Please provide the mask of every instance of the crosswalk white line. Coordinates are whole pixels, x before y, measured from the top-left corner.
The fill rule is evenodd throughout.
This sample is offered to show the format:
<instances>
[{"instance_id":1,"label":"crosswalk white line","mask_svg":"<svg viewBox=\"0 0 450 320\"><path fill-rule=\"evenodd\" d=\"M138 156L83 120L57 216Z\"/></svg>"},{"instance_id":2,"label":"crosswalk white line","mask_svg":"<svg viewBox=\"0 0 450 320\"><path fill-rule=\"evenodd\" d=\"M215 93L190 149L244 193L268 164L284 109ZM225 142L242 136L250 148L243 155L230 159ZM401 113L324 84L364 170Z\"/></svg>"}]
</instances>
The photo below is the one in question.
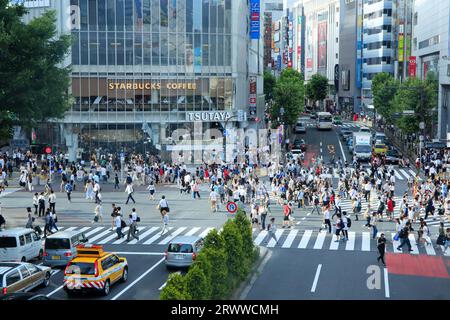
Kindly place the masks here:
<instances>
[{"instance_id":1,"label":"crosswalk white line","mask_svg":"<svg viewBox=\"0 0 450 320\"><path fill-rule=\"evenodd\" d=\"M356 234L355 232L349 231L348 232L348 242L347 240L345 250L349 251L353 251L355 246Z\"/></svg>"},{"instance_id":2,"label":"crosswalk white line","mask_svg":"<svg viewBox=\"0 0 450 320\"><path fill-rule=\"evenodd\" d=\"M370 251L370 233L368 232L362 232L362 251Z\"/></svg>"},{"instance_id":3,"label":"crosswalk white line","mask_svg":"<svg viewBox=\"0 0 450 320\"><path fill-rule=\"evenodd\" d=\"M84 232L90 229L90 227L84 227L79 230L76 231L80 232Z\"/></svg>"},{"instance_id":4,"label":"crosswalk white line","mask_svg":"<svg viewBox=\"0 0 450 320\"><path fill-rule=\"evenodd\" d=\"M305 231L300 242L298 246L298 248L303 249L305 249L307 246L312 234L312 230L305 230Z\"/></svg>"},{"instance_id":5,"label":"crosswalk white line","mask_svg":"<svg viewBox=\"0 0 450 320\"><path fill-rule=\"evenodd\" d=\"M162 245L168 244L172 239L173 239L181 233L187 228L185 227L181 227L179 228L173 232L172 233L172 234L168 236L157 244Z\"/></svg>"},{"instance_id":6,"label":"crosswalk white line","mask_svg":"<svg viewBox=\"0 0 450 320\"><path fill-rule=\"evenodd\" d=\"M139 234L139 236L140 240L142 240L160 228L158 227L152 227L150 228L144 232ZM136 244L139 240L135 239L134 239L127 243L131 245L133 244Z\"/></svg>"},{"instance_id":7,"label":"crosswalk white line","mask_svg":"<svg viewBox=\"0 0 450 320\"><path fill-rule=\"evenodd\" d=\"M416 177L417 174L411 169L409 169L409 171L413 177ZM422 181L422 177L421 179L419 175L419 179L417 180Z\"/></svg>"},{"instance_id":8,"label":"crosswalk white line","mask_svg":"<svg viewBox=\"0 0 450 320\"><path fill-rule=\"evenodd\" d=\"M294 229L296 230L291 230L288 235L282 246L282 248L287 248L291 247L292 244L298 232L298 230Z\"/></svg>"},{"instance_id":9,"label":"crosswalk white line","mask_svg":"<svg viewBox=\"0 0 450 320\"><path fill-rule=\"evenodd\" d=\"M254 244L259 246L263 240L264 240L268 233L268 231L264 230L260 232L254 241Z\"/></svg>"},{"instance_id":10,"label":"crosswalk white line","mask_svg":"<svg viewBox=\"0 0 450 320\"><path fill-rule=\"evenodd\" d=\"M322 249L326 235L326 232L324 231L320 231L318 235L315 242L313 249Z\"/></svg>"},{"instance_id":11,"label":"crosswalk white line","mask_svg":"<svg viewBox=\"0 0 450 320\"><path fill-rule=\"evenodd\" d=\"M276 239L279 240L282 235L284 231L283 229L280 229L276 231L275 234ZM271 238L267 246L267 247L271 248L275 247L276 242L275 239Z\"/></svg>"},{"instance_id":12,"label":"crosswalk white line","mask_svg":"<svg viewBox=\"0 0 450 320\"><path fill-rule=\"evenodd\" d=\"M111 232L113 232L109 229L106 229L106 231L104 231L89 239L89 241L93 243L94 242L99 239L105 236Z\"/></svg>"},{"instance_id":13,"label":"crosswalk white line","mask_svg":"<svg viewBox=\"0 0 450 320\"><path fill-rule=\"evenodd\" d=\"M410 253L417 255L419 254L418 246L417 246L415 238L413 234L409 234L408 238L409 238L411 245L411 249L414 250Z\"/></svg>"},{"instance_id":14,"label":"crosswalk white line","mask_svg":"<svg viewBox=\"0 0 450 320\"><path fill-rule=\"evenodd\" d=\"M112 242L112 244L120 244L124 242L125 240L126 242L127 233L129 229L129 227L124 227L126 228L122 229L122 233L124 234L124 237L116 240L117 241Z\"/></svg>"},{"instance_id":15,"label":"crosswalk white line","mask_svg":"<svg viewBox=\"0 0 450 320\"><path fill-rule=\"evenodd\" d=\"M190 230L190 231L185 234L185 236L191 236L193 235L201 229L200 227L196 227Z\"/></svg>"},{"instance_id":16,"label":"crosswalk white line","mask_svg":"<svg viewBox=\"0 0 450 320\"><path fill-rule=\"evenodd\" d=\"M394 239L394 238L396 234L397 233L391 233L392 241L393 249L394 253L402 253L402 250L397 250L397 249L400 244L400 242L395 240Z\"/></svg>"},{"instance_id":17,"label":"crosswalk white line","mask_svg":"<svg viewBox=\"0 0 450 320\"><path fill-rule=\"evenodd\" d=\"M428 246L425 242L425 249L428 255L434 255L432 256L436 255L436 253L433 247L433 244L429 245Z\"/></svg>"},{"instance_id":18,"label":"crosswalk white line","mask_svg":"<svg viewBox=\"0 0 450 320\"><path fill-rule=\"evenodd\" d=\"M72 231L76 229L78 227L70 227L64 230L65 231ZM59 230L62 230L64 228L59 228Z\"/></svg>"},{"instance_id":19,"label":"crosswalk white line","mask_svg":"<svg viewBox=\"0 0 450 320\"><path fill-rule=\"evenodd\" d=\"M113 231L110 230L112 229L107 229L113 233L111 234L107 237L99 241L98 244L105 244L114 239L117 238L117 234L115 230Z\"/></svg>"},{"instance_id":20,"label":"crosswalk white line","mask_svg":"<svg viewBox=\"0 0 450 320\"><path fill-rule=\"evenodd\" d=\"M399 169L399 170L406 178L407 180L409 177L409 176L404 169Z\"/></svg>"},{"instance_id":21,"label":"crosswalk white line","mask_svg":"<svg viewBox=\"0 0 450 320\"><path fill-rule=\"evenodd\" d=\"M397 170L394 169L394 173L397 179L401 180L405 180L404 179L397 171Z\"/></svg>"},{"instance_id":22,"label":"crosswalk white line","mask_svg":"<svg viewBox=\"0 0 450 320\"><path fill-rule=\"evenodd\" d=\"M99 232L105 228L103 227L98 227L94 228L94 229L90 231L85 234L86 237L90 237L89 236Z\"/></svg>"},{"instance_id":23,"label":"crosswalk white line","mask_svg":"<svg viewBox=\"0 0 450 320\"><path fill-rule=\"evenodd\" d=\"M199 236L199 237L204 238L205 238L212 229L215 229L211 227L209 227L203 231Z\"/></svg>"},{"instance_id":24,"label":"crosswalk white line","mask_svg":"<svg viewBox=\"0 0 450 320\"><path fill-rule=\"evenodd\" d=\"M339 242L340 243L337 239L337 238L336 234L333 234L329 249L330 250L338 250L339 246Z\"/></svg>"},{"instance_id":25,"label":"crosswalk white line","mask_svg":"<svg viewBox=\"0 0 450 320\"><path fill-rule=\"evenodd\" d=\"M162 236L158 230L158 233L156 234L152 237L143 243L144 245L148 245L153 243ZM170 233L172 229L174 228L172 227L168 227Z\"/></svg>"}]
</instances>

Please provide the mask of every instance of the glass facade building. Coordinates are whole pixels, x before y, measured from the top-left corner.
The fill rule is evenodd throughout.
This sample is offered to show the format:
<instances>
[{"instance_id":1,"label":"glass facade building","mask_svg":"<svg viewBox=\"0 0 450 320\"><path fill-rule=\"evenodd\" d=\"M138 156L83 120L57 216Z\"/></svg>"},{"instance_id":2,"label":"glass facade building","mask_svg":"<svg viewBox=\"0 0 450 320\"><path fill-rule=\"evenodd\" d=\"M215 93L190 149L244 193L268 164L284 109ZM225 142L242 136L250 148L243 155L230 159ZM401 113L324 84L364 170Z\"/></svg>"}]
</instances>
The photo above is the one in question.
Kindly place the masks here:
<instances>
[{"instance_id":1,"label":"glass facade building","mask_svg":"<svg viewBox=\"0 0 450 320\"><path fill-rule=\"evenodd\" d=\"M109 152L135 150L149 143L159 145L166 143L161 140L162 129L168 137L175 129L182 128L193 131L193 124L188 113L199 112L228 112L233 116L238 110L248 112L248 83L250 75L260 77L259 61L249 62L250 56L247 52L251 42L248 35L249 23L249 9L247 0L63 0L51 2L51 6L69 21L70 26L66 32L71 32L74 41L69 59L72 66L72 85L70 89L73 99L71 106L60 126L68 148L82 151L99 149ZM203 121L204 130L221 127L220 123L213 121ZM62 18L60 28L62 32L67 29L66 22ZM262 60L263 50L256 58Z\"/></svg>"}]
</instances>

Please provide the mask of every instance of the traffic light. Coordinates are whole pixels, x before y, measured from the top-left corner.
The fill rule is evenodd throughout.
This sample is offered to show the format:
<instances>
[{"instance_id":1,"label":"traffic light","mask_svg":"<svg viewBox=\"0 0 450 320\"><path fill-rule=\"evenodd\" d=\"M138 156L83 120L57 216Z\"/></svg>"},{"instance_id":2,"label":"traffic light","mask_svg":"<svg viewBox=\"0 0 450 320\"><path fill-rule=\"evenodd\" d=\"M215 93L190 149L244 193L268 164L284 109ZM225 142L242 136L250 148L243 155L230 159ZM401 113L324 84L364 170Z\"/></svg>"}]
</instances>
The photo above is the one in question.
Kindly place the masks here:
<instances>
[{"instance_id":1,"label":"traffic light","mask_svg":"<svg viewBox=\"0 0 450 320\"><path fill-rule=\"evenodd\" d=\"M43 153L48 155L51 154L52 154L52 148L49 146L45 146L43 150Z\"/></svg>"}]
</instances>

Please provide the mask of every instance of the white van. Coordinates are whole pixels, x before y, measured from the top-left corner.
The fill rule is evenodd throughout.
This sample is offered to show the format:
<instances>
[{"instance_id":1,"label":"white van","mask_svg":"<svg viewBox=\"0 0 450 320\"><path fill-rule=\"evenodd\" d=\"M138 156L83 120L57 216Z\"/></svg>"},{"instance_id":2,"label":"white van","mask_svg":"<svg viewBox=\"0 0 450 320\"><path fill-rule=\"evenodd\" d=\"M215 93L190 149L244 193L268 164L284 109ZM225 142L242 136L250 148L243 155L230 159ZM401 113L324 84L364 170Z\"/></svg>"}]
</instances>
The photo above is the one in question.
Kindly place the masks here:
<instances>
[{"instance_id":1,"label":"white van","mask_svg":"<svg viewBox=\"0 0 450 320\"><path fill-rule=\"evenodd\" d=\"M42 259L43 253L43 247L41 237L33 229L25 228L13 228L0 231L0 262L20 261L25 262L37 258Z\"/></svg>"}]
</instances>

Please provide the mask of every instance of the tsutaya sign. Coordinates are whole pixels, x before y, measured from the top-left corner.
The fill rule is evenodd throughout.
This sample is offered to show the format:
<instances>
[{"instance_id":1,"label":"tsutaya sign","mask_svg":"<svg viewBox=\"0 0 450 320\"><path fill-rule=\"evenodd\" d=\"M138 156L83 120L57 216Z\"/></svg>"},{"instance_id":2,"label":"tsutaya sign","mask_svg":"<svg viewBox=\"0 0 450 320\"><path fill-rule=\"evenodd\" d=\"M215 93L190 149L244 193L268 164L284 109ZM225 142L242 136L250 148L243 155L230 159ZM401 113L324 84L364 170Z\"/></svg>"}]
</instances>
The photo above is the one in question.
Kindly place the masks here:
<instances>
[{"instance_id":1,"label":"tsutaya sign","mask_svg":"<svg viewBox=\"0 0 450 320\"><path fill-rule=\"evenodd\" d=\"M187 121L225 121L231 118L232 116L233 115L229 112L225 111L215 111L211 112L191 112L187 113Z\"/></svg>"},{"instance_id":2,"label":"tsutaya sign","mask_svg":"<svg viewBox=\"0 0 450 320\"><path fill-rule=\"evenodd\" d=\"M143 89L150 90L161 90L161 88L176 90L178 89L183 90L196 90L196 82L191 83L179 82L166 82L166 83L146 81L140 82L108 82L108 90L145 90Z\"/></svg>"}]
</instances>

